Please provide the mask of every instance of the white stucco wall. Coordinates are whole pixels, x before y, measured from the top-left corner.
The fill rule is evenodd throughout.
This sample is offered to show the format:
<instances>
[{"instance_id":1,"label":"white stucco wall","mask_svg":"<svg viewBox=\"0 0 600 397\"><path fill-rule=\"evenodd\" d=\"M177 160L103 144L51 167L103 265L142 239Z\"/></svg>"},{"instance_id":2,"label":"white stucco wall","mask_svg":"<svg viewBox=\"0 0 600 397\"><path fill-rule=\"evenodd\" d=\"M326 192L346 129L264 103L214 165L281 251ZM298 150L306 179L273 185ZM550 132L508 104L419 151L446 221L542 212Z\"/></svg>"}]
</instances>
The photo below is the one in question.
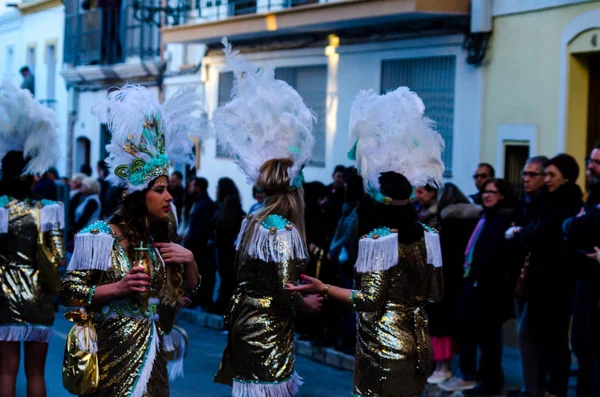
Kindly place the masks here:
<instances>
[{"instance_id":1,"label":"white stucco wall","mask_svg":"<svg viewBox=\"0 0 600 397\"><path fill-rule=\"evenodd\" d=\"M480 141L483 73L481 68L472 67L465 62L466 55L462 47L463 36L447 36L380 43L340 46L333 55L326 56L323 48L295 50L250 54L245 57L259 65L270 62L276 67L315 65L328 65L326 163L325 167L310 166L305 169L306 181L318 180L326 184L330 183L332 170L338 164L349 165L347 135L351 105L358 91L368 89L381 90L381 64L383 60L448 55L456 55L456 74L454 116L453 177L447 181L455 182L467 195L474 190L471 176L480 158ZM201 167L198 174L208 179L212 195L219 177L228 176L234 180L241 192L245 210L253 203L251 196L251 186L247 185L245 178L231 159L216 157L216 140L205 143ZM220 55L204 58L206 81L206 110L210 116L218 104L218 76L225 66Z\"/></svg>"},{"instance_id":2,"label":"white stucco wall","mask_svg":"<svg viewBox=\"0 0 600 397\"><path fill-rule=\"evenodd\" d=\"M51 43L55 45L55 64L54 69L55 89L54 98L57 102L55 109L59 125L59 136L62 152L62 158L57 166L60 176L66 175L68 116L67 90L64 80L60 75L63 59L64 25L64 6L60 5L49 9L34 13L23 15L22 20L22 41L18 44L22 47L19 68L26 64L26 50L27 46L35 43L36 47L35 55L36 59L35 66L35 86L36 98L40 100L49 99L47 88L48 73L45 56L47 44Z\"/></svg>"}]
</instances>

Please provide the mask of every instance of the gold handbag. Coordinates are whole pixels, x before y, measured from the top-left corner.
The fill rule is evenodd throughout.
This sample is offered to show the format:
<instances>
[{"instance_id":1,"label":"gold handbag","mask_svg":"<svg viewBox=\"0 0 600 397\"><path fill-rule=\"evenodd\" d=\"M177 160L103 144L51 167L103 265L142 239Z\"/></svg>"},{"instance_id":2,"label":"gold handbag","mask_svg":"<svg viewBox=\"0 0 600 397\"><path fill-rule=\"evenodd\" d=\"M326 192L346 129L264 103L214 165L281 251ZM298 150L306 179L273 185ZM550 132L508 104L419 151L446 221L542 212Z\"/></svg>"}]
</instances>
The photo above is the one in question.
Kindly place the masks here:
<instances>
[{"instance_id":1,"label":"gold handbag","mask_svg":"<svg viewBox=\"0 0 600 397\"><path fill-rule=\"evenodd\" d=\"M39 271L39 278L41 283L52 293L56 295L60 294L62 283L61 278L57 267L54 263L54 255L46 246L44 239L44 233L40 231L39 221L38 222L37 255L37 264ZM38 219L40 219L40 210L38 207Z\"/></svg>"},{"instance_id":2,"label":"gold handbag","mask_svg":"<svg viewBox=\"0 0 600 397\"><path fill-rule=\"evenodd\" d=\"M68 335L64 355L62 372L63 376L63 385L68 392L77 395L82 395L96 390L99 384L100 372L98 360L98 353L97 336L95 328L93 324L93 315L82 308L65 313L65 318L69 321L75 323Z\"/></svg>"}]
</instances>

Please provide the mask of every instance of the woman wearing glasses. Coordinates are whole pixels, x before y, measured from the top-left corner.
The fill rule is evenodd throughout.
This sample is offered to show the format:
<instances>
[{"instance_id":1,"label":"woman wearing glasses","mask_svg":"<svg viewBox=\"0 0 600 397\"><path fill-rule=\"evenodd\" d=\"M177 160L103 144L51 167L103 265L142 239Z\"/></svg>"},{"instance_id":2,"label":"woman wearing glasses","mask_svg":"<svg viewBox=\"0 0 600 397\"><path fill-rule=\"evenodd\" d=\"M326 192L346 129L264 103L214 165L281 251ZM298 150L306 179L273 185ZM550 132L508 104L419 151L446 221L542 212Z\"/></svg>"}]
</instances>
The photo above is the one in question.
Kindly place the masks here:
<instances>
[{"instance_id":1,"label":"woman wearing glasses","mask_svg":"<svg viewBox=\"0 0 600 397\"><path fill-rule=\"evenodd\" d=\"M461 355L460 364L465 382L472 382L478 377L480 382L471 389L463 392L466 396L490 396L499 394L504 383L504 378L501 366L502 352L502 324L513 316L513 294L520 264L518 252L511 246L515 243L505 239L504 234L514 220L514 196L510 183L502 179L489 179L483 183L481 192L484 210L469 240L465 254L463 295L459 307L460 330L459 337ZM475 366L478 346L482 352L478 371Z\"/></svg>"}]
</instances>

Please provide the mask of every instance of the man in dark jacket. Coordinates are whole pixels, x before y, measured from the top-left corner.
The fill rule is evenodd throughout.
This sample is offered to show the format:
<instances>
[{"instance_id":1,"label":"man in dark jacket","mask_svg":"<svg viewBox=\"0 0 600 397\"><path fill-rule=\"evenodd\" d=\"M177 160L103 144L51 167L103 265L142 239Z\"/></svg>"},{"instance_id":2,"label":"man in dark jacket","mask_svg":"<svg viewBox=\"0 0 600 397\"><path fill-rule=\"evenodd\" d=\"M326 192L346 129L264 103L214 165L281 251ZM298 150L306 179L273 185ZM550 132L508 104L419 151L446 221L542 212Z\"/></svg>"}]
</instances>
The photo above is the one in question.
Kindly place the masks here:
<instances>
[{"instance_id":1,"label":"man in dark jacket","mask_svg":"<svg viewBox=\"0 0 600 397\"><path fill-rule=\"evenodd\" d=\"M484 182L490 179L495 177L495 169L491 164L487 163L480 163L473 176L477 190L477 193L470 195L469 197L474 204L482 205L482 194L481 190Z\"/></svg>"},{"instance_id":2,"label":"man in dark jacket","mask_svg":"<svg viewBox=\"0 0 600 397\"><path fill-rule=\"evenodd\" d=\"M538 350L539 345L532 337L531 329L533 325L532 320L526 299L522 296L515 296L517 320L517 329L524 379L524 384L522 390L511 394L517 396L535 396L541 393L537 390L538 380L540 376L542 356ZM544 156L538 156L528 159L522 172L525 194L524 199L518 204L516 212L516 226L512 231L518 230L531 224L539 215L545 194L546 195L544 165L549 159ZM522 248L527 255L530 251L530 247L526 246ZM512 238L511 230L507 237Z\"/></svg>"},{"instance_id":3,"label":"man in dark jacket","mask_svg":"<svg viewBox=\"0 0 600 397\"><path fill-rule=\"evenodd\" d=\"M571 340L578 364L578 374L577 397L600 397L600 340L598 336L600 332L600 266L598 262L597 249L600 245L600 239L598 231L600 227L600 141L591 152L588 162L587 175L590 188L590 195L583 209L578 215L567 220L564 225L566 239L574 249L577 277Z\"/></svg>"},{"instance_id":4,"label":"man in dark jacket","mask_svg":"<svg viewBox=\"0 0 600 397\"><path fill-rule=\"evenodd\" d=\"M530 255L526 273L523 299L526 301L529 337L528 349L534 349L540 358L537 363L540 367L534 383L534 390L528 390L531 394L544 396L545 392L557 396L564 396L567 392L571 358L568 341L568 336L575 284L572 251L565 241L562 227L565 220L577 214L583 205L581 188L575 183L579 174L579 167L574 157L561 153L545 163L547 193L543 194L540 209L533 221L523 227L518 236L524 247L529 249Z\"/></svg>"},{"instance_id":5,"label":"man in dark jacket","mask_svg":"<svg viewBox=\"0 0 600 397\"><path fill-rule=\"evenodd\" d=\"M209 196L207 191L208 187L208 181L204 178L194 178L189 182L187 194L194 198L194 200L188 216L188 221L183 240L184 246L192 251L197 264L199 272L202 278L202 285L195 299L198 304L207 309L212 305L212 297L216 278L215 274L216 270L211 260L207 243L211 235L209 224L216 210L216 205Z\"/></svg>"}]
</instances>

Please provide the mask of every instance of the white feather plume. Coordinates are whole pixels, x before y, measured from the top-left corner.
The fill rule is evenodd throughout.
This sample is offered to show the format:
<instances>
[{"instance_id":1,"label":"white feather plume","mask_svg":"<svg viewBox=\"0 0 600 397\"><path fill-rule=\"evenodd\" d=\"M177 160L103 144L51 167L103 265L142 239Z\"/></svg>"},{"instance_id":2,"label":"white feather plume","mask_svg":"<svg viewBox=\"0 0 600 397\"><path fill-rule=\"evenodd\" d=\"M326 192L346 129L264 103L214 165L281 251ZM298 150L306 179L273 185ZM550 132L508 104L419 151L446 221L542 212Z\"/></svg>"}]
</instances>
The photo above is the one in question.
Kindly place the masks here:
<instances>
[{"instance_id":1,"label":"white feather plume","mask_svg":"<svg viewBox=\"0 0 600 397\"><path fill-rule=\"evenodd\" d=\"M405 86L382 95L378 95L374 90L361 91L357 96L352 106L350 119L349 144L351 151L355 151L356 166L364 179L365 187L370 186L378 191L380 190L379 175L384 172L393 171L404 175L414 187L427 185L440 186L442 182L444 167L441 157L444 146L443 138L434 130L434 122L424 116L425 107L418 95Z\"/></svg>"},{"instance_id":2,"label":"white feather plume","mask_svg":"<svg viewBox=\"0 0 600 397\"><path fill-rule=\"evenodd\" d=\"M14 150L23 152L25 158L30 159L22 174L41 174L57 163L60 158L60 149L58 135L58 123L55 112L44 106L34 99L30 92L16 87L7 81L0 83L0 159L4 157L8 152Z\"/></svg>"},{"instance_id":3,"label":"white feather plume","mask_svg":"<svg viewBox=\"0 0 600 397\"><path fill-rule=\"evenodd\" d=\"M261 68L244 60L238 51L234 51L225 37L223 41L225 57L229 68L234 74L234 84L230 102L214 111L212 124L222 147L228 154L236 158L239 166L246 175L250 183L254 183L259 175L259 169L266 161L276 158L290 158L295 162L289 171L290 185L309 161L315 143L314 132L315 117L305 104L300 95L284 81L275 79L274 69L271 65Z\"/></svg>"},{"instance_id":4,"label":"white feather plume","mask_svg":"<svg viewBox=\"0 0 600 397\"><path fill-rule=\"evenodd\" d=\"M193 146L189 137L193 132L207 138L206 126L202 124L201 118L192 114L201 111L201 103L198 95L193 88L185 88L178 91L163 105L159 103L156 95L144 87L140 86L127 85L109 94L108 99L95 104L91 111L101 122L106 124L112 136L111 141L107 148L109 155L106 161L111 171L107 179L116 186L126 187L129 192L146 189L149 181L140 185L133 185L128 179L124 179L116 175L114 169L120 165L131 165L136 158L142 159L147 163L159 155L157 135L142 137L143 125L148 118L155 117L159 122L159 128L165 137L165 153L172 162L194 164ZM123 149L130 141L138 145L145 143L149 153L138 152L134 155ZM202 127L206 131L199 132Z\"/></svg>"}]
</instances>

